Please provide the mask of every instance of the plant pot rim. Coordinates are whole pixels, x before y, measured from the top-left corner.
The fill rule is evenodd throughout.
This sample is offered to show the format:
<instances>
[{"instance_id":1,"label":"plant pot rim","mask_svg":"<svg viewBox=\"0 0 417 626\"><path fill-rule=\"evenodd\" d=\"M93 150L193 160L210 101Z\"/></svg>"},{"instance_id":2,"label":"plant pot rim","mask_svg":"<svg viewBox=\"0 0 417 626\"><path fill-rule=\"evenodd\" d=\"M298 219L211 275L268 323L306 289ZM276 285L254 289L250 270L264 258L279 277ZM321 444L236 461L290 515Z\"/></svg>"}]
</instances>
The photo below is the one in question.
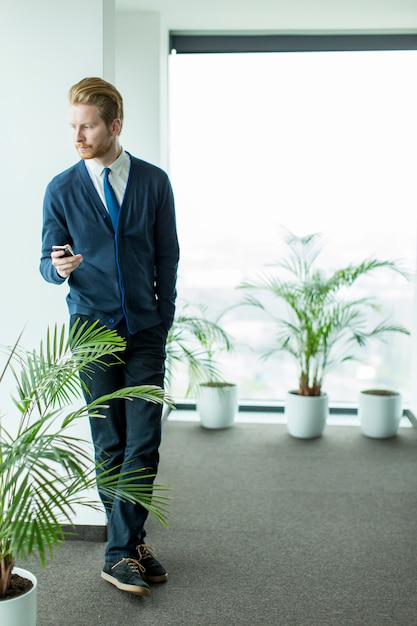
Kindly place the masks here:
<instances>
[{"instance_id":1,"label":"plant pot rim","mask_svg":"<svg viewBox=\"0 0 417 626\"><path fill-rule=\"evenodd\" d=\"M226 382L222 382L210 381L208 382L200 383L199 386L206 387L211 387L215 388L222 387L235 387L237 383Z\"/></svg>"},{"instance_id":2,"label":"plant pot rim","mask_svg":"<svg viewBox=\"0 0 417 626\"><path fill-rule=\"evenodd\" d=\"M392 390L386 389L365 389L367 390L363 390L359 393L369 395L381 396L385 397L392 396L399 396L400 392Z\"/></svg>"},{"instance_id":3,"label":"plant pot rim","mask_svg":"<svg viewBox=\"0 0 417 626\"><path fill-rule=\"evenodd\" d=\"M0 607L7 604L9 605L17 603L23 598L31 594L36 594L37 590L37 578L33 572L25 568L18 566L14 566L12 572L14 574L16 574L31 581L33 586L23 593L9 597L0 598Z\"/></svg>"},{"instance_id":4,"label":"plant pot rim","mask_svg":"<svg viewBox=\"0 0 417 626\"><path fill-rule=\"evenodd\" d=\"M321 392L320 395L316 396L311 395L311 396L300 394L298 390L296 389L292 390L290 390L286 393L293 395L299 396L301 398L311 399L318 398L326 397L328 394L325 392Z\"/></svg>"}]
</instances>

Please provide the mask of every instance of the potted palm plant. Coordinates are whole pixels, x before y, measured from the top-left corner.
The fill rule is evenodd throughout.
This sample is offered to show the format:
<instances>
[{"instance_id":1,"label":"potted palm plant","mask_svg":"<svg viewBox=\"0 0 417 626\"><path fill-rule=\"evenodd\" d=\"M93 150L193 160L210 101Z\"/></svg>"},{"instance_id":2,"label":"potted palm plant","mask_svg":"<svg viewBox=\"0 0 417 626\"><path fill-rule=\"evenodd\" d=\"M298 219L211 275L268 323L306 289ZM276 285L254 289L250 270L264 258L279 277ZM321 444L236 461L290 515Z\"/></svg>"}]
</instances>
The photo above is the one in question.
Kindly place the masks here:
<instances>
[{"instance_id":1,"label":"potted palm plant","mask_svg":"<svg viewBox=\"0 0 417 626\"><path fill-rule=\"evenodd\" d=\"M30 573L15 567L15 559L25 559L32 553L45 565L47 556L65 535L64 527L71 524L76 504L100 508L99 502L86 495L96 483L97 465L91 461L88 443L73 435L71 428L77 420L93 415L100 419L100 410L113 398L140 398L151 402L172 404L162 389L154 386L141 386L125 388L77 408L73 402L82 395L79 372L88 373L91 366L98 363L107 368L105 357L112 356L117 363L119 352L123 350L125 343L115 332L96 326L87 328L75 325L67 336L65 325L48 332L46 342L41 342L39 349L28 351L20 347L20 336L14 347L1 347L0 351L5 357L5 364L0 373L0 383L10 386L13 394L12 405L16 410L12 417L5 413L0 414L0 623L16 626L32 626L36 624L36 581ZM140 481L150 477L145 469L136 471L120 472L115 476L105 472L100 475L100 488L106 490L110 497L124 499L144 506L165 525L168 499L158 492L165 486L145 484Z\"/></svg>"},{"instance_id":2,"label":"potted palm plant","mask_svg":"<svg viewBox=\"0 0 417 626\"><path fill-rule=\"evenodd\" d=\"M409 334L408 329L384 319L373 325L369 315L370 311L380 313L381 306L370 297L348 298L349 290L359 278L380 270L394 271L407 278L408 274L393 261L368 258L358 264L350 264L328 274L315 263L324 245L320 233L299 237L286 230L284 240L289 248L289 255L273 264L273 272L264 272L253 280L243 282L239 287L248 292L242 303L259 308L273 319L276 329L276 335L273 347L263 355L267 357L278 351L286 351L298 364L298 387L287 394L286 413L289 433L295 437L310 438L320 436L325 428L328 406L328 396L323 390L323 380L328 371L349 360L357 358L355 347L364 347L369 339L380 338L391 332ZM270 297L275 304L285 304L287 317L258 297L257 293Z\"/></svg>"},{"instance_id":3,"label":"potted palm plant","mask_svg":"<svg viewBox=\"0 0 417 626\"><path fill-rule=\"evenodd\" d=\"M197 401L196 406L203 428L226 428L232 426L237 408L237 387L235 383L225 381L221 373L216 355L223 351L229 352L232 348L232 340L221 324L221 320L226 312L225 310L212 320L209 315L208 307L202 304L194 305L185 302L175 319L167 339L167 371L166 378L168 386L174 375L175 366L181 363L185 363L187 368L188 386L185 395L195 397Z\"/></svg>"}]
</instances>

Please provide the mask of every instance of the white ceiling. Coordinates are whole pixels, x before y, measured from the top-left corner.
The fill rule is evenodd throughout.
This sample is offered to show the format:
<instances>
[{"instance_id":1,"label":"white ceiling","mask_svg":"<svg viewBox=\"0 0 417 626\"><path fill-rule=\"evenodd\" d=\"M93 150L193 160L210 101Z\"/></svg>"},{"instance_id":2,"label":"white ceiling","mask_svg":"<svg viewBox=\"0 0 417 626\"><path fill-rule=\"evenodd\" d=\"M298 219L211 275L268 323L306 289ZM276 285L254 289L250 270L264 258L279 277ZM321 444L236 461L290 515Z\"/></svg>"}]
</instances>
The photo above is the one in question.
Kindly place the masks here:
<instances>
[{"instance_id":1,"label":"white ceiling","mask_svg":"<svg viewBox=\"0 0 417 626\"><path fill-rule=\"evenodd\" d=\"M323 32L330 31L356 32L360 31L405 32L417 32L417 0L115 0L116 11L147 11L160 13L162 22L169 30L184 31L257 31L272 32L293 31L302 32L314 30Z\"/></svg>"}]
</instances>

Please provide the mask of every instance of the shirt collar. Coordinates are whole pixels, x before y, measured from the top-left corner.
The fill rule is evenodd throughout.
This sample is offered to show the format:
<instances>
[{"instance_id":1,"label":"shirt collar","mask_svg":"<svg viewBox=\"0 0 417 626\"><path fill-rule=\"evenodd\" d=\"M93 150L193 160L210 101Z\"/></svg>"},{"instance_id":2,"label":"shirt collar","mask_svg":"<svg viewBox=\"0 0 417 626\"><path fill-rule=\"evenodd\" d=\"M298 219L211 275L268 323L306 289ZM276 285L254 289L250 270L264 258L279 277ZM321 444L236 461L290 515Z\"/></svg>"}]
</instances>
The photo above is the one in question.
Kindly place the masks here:
<instances>
[{"instance_id":1,"label":"shirt collar","mask_svg":"<svg viewBox=\"0 0 417 626\"><path fill-rule=\"evenodd\" d=\"M123 169L130 161L128 154L122 149L121 153L117 159L110 165L108 166L112 171L116 175L120 175ZM93 173L98 177L101 176L105 168L99 163L93 159L89 159L84 161L89 170Z\"/></svg>"}]
</instances>

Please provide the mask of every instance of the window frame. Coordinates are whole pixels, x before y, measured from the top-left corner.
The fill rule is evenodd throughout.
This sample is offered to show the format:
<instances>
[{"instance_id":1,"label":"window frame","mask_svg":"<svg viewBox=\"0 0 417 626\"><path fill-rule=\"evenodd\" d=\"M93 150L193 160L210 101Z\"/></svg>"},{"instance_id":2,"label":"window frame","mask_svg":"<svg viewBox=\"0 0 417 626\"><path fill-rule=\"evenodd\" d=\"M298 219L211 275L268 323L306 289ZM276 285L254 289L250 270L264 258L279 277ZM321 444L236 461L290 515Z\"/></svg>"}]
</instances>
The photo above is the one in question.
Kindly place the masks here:
<instances>
[{"instance_id":1,"label":"window frame","mask_svg":"<svg viewBox=\"0 0 417 626\"><path fill-rule=\"evenodd\" d=\"M412 50L417 49L417 34L412 33L400 34L295 34L260 35L243 34L245 35L215 34L211 35L203 34L177 33L173 30L169 35L169 51L178 54L260 52L294 52L331 51L366 51L389 50Z\"/></svg>"}]
</instances>

